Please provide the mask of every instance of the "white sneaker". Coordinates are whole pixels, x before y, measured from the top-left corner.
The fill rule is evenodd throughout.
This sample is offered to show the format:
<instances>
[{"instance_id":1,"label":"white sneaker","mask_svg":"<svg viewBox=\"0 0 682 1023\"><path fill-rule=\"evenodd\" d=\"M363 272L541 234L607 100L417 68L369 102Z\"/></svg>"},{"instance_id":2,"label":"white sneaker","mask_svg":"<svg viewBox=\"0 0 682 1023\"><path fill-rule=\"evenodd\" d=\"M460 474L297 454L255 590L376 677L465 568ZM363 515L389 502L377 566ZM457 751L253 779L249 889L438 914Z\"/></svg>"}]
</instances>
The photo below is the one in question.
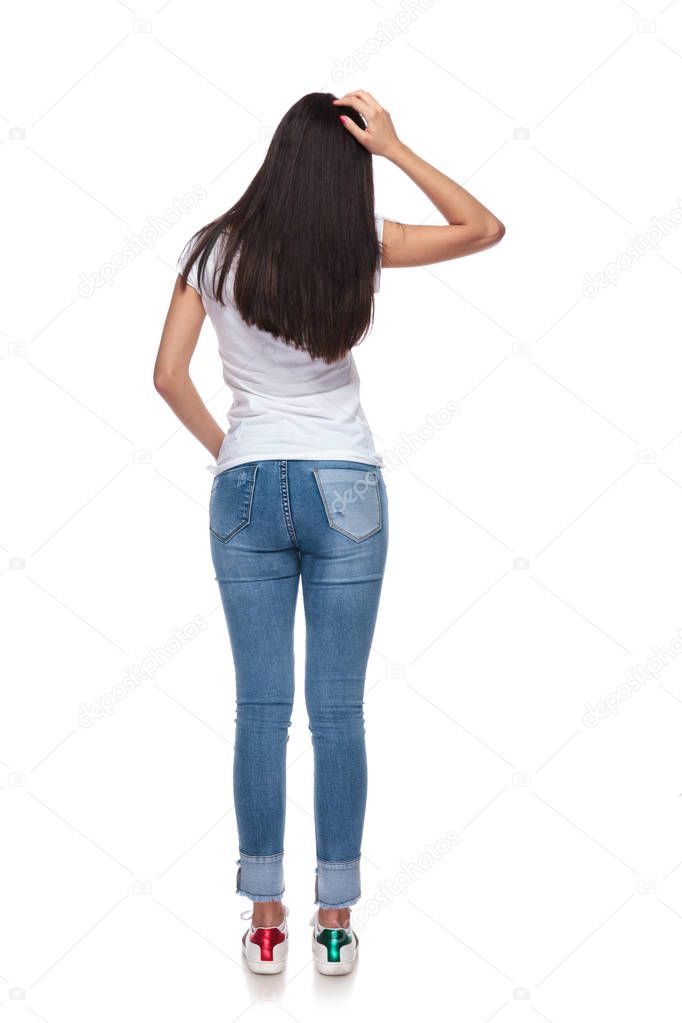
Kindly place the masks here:
<instances>
[{"instance_id":1,"label":"white sneaker","mask_svg":"<svg viewBox=\"0 0 682 1023\"><path fill-rule=\"evenodd\" d=\"M284 914L283 921L279 926L263 927L249 927L242 937L242 951L251 972L272 974L282 972L287 962L289 939L287 919L289 911L288 906L283 906ZM241 919L250 919L253 914L252 910L247 910L240 914Z\"/></svg>"},{"instance_id":2,"label":"white sneaker","mask_svg":"<svg viewBox=\"0 0 682 1023\"><path fill-rule=\"evenodd\" d=\"M352 970L358 955L359 938L350 925L346 928L336 928L322 927L319 922L317 909L309 921L313 928L312 939L313 959L319 972L326 975L349 974Z\"/></svg>"}]
</instances>

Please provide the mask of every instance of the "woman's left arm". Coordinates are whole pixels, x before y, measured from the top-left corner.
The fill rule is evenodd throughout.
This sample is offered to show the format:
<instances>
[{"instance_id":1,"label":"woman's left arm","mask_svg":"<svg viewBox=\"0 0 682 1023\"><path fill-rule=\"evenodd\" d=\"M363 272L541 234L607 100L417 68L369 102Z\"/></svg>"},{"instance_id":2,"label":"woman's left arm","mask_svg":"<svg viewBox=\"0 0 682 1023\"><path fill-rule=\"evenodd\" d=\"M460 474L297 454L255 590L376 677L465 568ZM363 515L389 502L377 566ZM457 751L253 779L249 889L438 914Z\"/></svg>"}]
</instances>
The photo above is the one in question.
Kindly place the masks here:
<instances>
[{"instance_id":1,"label":"woman's left arm","mask_svg":"<svg viewBox=\"0 0 682 1023\"><path fill-rule=\"evenodd\" d=\"M189 375L190 362L195 350L206 313L199 293L189 284L183 287L182 279L178 275L167 315L154 368L154 386L183 424L200 441L216 460L225 434L204 404Z\"/></svg>"}]
</instances>

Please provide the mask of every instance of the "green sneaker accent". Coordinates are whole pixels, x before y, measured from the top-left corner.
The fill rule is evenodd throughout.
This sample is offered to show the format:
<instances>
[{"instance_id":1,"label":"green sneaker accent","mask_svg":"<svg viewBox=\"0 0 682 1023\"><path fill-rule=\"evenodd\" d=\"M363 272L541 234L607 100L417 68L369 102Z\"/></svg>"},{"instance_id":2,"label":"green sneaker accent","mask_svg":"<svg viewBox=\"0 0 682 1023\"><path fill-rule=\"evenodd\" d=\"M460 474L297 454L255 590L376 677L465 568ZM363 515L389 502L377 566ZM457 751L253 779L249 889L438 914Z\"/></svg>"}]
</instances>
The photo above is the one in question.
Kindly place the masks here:
<instances>
[{"instance_id":1,"label":"green sneaker accent","mask_svg":"<svg viewBox=\"0 0 682 1023\"><path fill-rule=\"evenodd\" d=\"M340 949L344 946L352 943L352 939L349 933L343 928L323 928L317 936L316 941L325 946L327 950L327 959L329 963L336 963L340 962Z\"/></svg>"}]
</instances>

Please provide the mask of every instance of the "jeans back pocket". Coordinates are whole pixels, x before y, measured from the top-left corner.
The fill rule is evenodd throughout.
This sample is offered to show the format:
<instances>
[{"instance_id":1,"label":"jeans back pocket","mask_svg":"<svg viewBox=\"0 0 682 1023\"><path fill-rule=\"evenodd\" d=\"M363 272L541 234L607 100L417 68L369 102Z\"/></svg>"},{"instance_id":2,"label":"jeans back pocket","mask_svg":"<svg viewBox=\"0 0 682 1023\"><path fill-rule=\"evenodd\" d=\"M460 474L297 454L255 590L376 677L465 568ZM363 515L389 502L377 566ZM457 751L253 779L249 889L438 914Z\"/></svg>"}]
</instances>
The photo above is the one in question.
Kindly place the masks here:
<instances>
[{"instance_id":1,"label":"jeans back pocket","mask_svg":"<svg viewBox=\"0 0 682 1023\"><path fill-rule=\"evenodd\" d=\"M331 527L358 543L382 529L382 512L378 470L323 467L312 470L323 502L328 523Z\"/></svg>"},{"instance_id":2,"label":"jeans back pocket","mask_svg":"<svg viewBox=\"0 0 682 1023\"><path fill-rule=\"evenodd\" d=\"M253 463L224 470L215 477L212 488L209 505L209 531L221 542L226 543L250 522L258 463Z\"/></svg>"}]
</instances>

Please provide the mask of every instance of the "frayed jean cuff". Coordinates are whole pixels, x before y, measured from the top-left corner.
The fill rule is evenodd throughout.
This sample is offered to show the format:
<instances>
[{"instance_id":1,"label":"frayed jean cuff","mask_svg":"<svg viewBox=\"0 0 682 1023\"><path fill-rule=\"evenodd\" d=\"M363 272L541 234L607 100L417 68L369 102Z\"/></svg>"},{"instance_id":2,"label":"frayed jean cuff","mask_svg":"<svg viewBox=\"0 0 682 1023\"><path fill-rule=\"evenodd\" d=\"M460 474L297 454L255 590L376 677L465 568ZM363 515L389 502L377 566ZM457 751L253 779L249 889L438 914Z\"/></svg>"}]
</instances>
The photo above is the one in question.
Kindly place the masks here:
<instances>
[{"instance_id":1,"label":"frayed jean cuff","mask_svg":"<svg viewBox=\"0 0 682 1023\"><path fill-rule=\"evenodd\" d=\"M283 853L262 856L246 854L240 851L240 856L236 861L238 868L236 878L236 893L247 897L253 901L281 901L284 892Z\"/></svg>"}]
</instances>

